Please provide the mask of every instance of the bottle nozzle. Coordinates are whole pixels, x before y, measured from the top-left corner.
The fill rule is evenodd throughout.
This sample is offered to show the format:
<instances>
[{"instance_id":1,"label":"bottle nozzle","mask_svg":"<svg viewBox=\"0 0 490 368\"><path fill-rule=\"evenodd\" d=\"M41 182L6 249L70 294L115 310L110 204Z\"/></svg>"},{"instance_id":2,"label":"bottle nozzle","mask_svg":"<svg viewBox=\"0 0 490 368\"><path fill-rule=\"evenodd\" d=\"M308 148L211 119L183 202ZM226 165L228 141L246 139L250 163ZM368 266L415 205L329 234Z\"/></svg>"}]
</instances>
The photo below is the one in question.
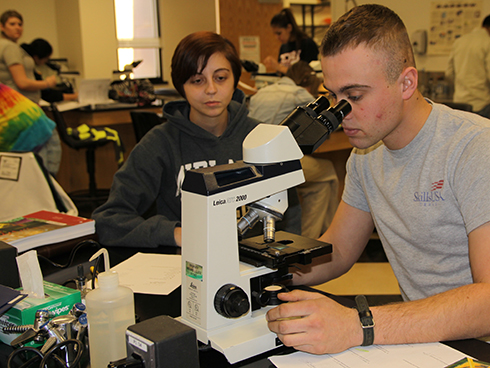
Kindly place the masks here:
<instances>
[{"instance_id":1,"label":"bottle nozzle","mask_svg":"<svg viewBox=\"0 0 490 368\"><path fill-rule=\"evenodd\" d=\"M110 269L109 255L107 249L103 248L99 250L89 259L89 261L93 261L94 260L102 254L104 255L104 271L108 272Z\"/></svg>"}]
</instances>

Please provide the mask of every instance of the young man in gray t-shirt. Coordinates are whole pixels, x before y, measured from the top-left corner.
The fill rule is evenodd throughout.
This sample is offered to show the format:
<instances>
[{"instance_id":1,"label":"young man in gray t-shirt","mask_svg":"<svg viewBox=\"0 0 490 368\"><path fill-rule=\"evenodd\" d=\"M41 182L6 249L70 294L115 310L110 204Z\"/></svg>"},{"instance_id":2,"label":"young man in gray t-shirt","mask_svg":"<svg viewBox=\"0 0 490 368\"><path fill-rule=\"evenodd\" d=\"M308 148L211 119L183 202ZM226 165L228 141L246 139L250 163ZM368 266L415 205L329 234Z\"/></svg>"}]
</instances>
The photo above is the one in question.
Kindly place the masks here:
<instances>
[{"instance_id":1,"label":"young man in gray t-shirt","mask_svg":"<svg viewBox=\"0 0 490 368\"><path fill-rule=\"evenodd\" d=\"M405 302L370 308L362 298L356 300L358 310L347 308L320 294L296 290L278 295L285 303L267 312L270 329L287 345L305 351L318 354L339 352L358 345L430 342L485 336L490 334L490 316L487 312L490 298L490 202L489 171L487 167L490 157L490 121L473 114L457 112L426 100L417 89L418 77L410 41L405 26L395 13L381 5L363 5L350 10L328 29L321 46L321 61L325 87L337 100L345 99L352 105L352 112L343 119L343 130L355 148L348 162L345 192L332 224L320 240L334 244L331 257L317 260L313 265L294 272L293 283L314 285L336 278L349 270L360 256L375 226L397 277Z\"/></svg>"}]
</instances>

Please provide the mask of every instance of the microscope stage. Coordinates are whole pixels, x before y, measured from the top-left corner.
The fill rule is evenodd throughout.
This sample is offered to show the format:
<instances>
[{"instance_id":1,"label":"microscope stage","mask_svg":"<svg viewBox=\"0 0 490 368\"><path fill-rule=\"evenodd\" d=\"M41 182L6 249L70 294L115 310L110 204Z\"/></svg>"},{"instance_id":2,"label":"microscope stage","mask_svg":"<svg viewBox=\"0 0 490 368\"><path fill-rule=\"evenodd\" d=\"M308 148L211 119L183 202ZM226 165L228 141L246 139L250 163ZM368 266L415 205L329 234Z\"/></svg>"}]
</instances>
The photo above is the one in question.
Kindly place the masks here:
<instances>
[{"instance_id":1,"label":"microscope stage","mask_svg":"<svg viewBox=\"0 0 490 368\"><path fill-rule=\"evenodd\" d=\"M262 266L270 268L277 268L290 265L296 263L305 264L309 264L313 258L332 252L332 245L321 241L282 231L275 232L275 241L270 243L265 243L262 235L241 240L239 243L239 250L240 260L257 267Z\"/></svg>"}]
</instances>

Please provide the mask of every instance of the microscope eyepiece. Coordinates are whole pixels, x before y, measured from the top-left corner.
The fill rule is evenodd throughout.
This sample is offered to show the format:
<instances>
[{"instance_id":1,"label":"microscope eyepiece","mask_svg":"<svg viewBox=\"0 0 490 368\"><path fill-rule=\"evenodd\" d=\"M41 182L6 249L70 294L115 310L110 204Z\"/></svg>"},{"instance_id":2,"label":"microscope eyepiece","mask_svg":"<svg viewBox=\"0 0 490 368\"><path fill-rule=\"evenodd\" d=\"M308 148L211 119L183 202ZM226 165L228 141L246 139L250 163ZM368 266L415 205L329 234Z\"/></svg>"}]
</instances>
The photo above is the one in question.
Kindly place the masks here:
<instances>
[{"instance_id":1,"label":"microscope eyepiece","mask_svg":"<svg viewBox=\"0 0 490 368\"><path fill-rule=\"evenodd\" d=\"M322 111L329 108L330 107L330 103L328 99L327 98L323 96L319 96L317 99L307 104L305 107L308 108L312 109L316 114L318 114Z\"/></svg>"},{"instance_id":2,"label":"microscope eyepiece","mask_svg":"<svg viewBox=\"0 0 490 368\"><path fill-rule=\"evenodd\" d=\"M311 154L326 140L331 133L335 131L345 117L352 110L350 105L346 100L341 100L337 105L330 107L330 103L326 97L322 96L304 106L297 106L279 125L287 126L291 131L303 154Z\"/></svg>"},{"instance_id":3,"label":"microscope eyepiece","mask_svg":"<svg viewBox=\"0 0 490 368\"><path fill-rule=\"evenodd\" d=\"M341 123L347 114L351 112L352 109L350 104L345 100L341 100L339 103L321 112L316 119L327 128L329 134L336 130Z\"/></svg>"},{"instance_id":4,"label":"microscope eyepiece","mask_svg":"<svg viewBox=\"0 0 490 368\"><path fill-rule=\"evenodd\" d=\"M340 122L352 111L352 108L350 104L345 100L341 100L338 104L333 107L332 108L332 112Z\"/></svg>"}]
</instances>

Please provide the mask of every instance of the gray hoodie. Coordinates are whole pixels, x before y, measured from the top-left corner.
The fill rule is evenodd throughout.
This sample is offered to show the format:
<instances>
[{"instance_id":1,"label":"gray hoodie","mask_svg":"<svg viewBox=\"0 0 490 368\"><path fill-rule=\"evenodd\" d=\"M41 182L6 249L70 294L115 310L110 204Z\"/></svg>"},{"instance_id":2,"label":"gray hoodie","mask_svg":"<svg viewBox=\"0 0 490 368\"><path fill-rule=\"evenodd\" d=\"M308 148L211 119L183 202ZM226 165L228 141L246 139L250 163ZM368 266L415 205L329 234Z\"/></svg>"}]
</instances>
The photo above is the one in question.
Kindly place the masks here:
<instances>
[{"instance_id":1,"label":"gray hoodie","mask_svg":"<svg viewBox=\"0 0 490 368\"><path fill-rule=\"evenodd\" d=\"M245 97L242 91L236 90L228 107L229 115L229 123L224 133L219 138L188 120L190 105L185 100L169 102L162 108L167 121L149 131L135 147L121 169L115 174L109 198L106 203L94 211L93 217L96 221L96 231L103 246L141 247L152 248L164 245L175 245L174 228L180 226L181 214L181 187L186 170L231 163L242 159L242 142L251 130L257 125L258 121L248 117L248 111L245 104ZM295 213L287 230L298 234L300 230L300 209L297 196L293 196L289 212ZM145 216L154 203L156 207L156 213L152 213L150 217Z\"/></svg>"}]
</instances>

